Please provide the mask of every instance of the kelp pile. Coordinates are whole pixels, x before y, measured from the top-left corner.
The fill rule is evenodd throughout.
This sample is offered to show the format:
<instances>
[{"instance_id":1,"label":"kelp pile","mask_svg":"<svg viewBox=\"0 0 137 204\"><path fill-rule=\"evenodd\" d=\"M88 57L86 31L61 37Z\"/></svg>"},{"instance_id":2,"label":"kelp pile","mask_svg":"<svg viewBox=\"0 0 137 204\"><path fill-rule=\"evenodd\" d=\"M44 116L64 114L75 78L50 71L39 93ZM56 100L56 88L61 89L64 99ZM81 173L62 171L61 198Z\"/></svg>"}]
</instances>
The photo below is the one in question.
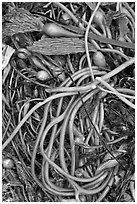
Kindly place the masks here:
<instances>
[{"instance_id":1,"label":"kelp pile","mask_svg":"<svg viewBox=\"0 0 137 204\"><path fill-rule=\"evenodd\" d=\"M135 3L118 2L106 3L78 2L55 3L35 2L9 3L3 3L2 8L3 19L2 24L2 118L3 148L3 201L22 202L102 202L135 202L135 137L134 133L135 125L135 22Z\"/></svg>"}]
</instances>

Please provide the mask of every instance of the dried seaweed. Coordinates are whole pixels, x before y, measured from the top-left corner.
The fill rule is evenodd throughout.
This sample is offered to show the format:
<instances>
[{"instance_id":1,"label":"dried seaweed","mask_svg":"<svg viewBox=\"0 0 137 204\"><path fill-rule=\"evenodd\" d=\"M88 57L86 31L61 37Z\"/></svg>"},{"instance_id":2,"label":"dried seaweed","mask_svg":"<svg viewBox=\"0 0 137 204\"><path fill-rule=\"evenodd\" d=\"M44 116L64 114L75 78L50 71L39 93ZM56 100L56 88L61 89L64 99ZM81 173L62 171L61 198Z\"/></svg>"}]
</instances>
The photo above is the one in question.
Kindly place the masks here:
<instances>
[{"instance_id":1,"label":"dried seaweed","mask_svg":"<svg viewBox=\"0 0 137 204\"><path fill-rule=\"evenodd\" d=\"M42 53L40 54L47 55L64 55L72 53L78 53L85 52L85 47L84 40L77 38L46 38L43 40L41 40L37 42L34 42L33 45L27 47L27 49L33 52ZM89 51L94 51L96 50L93 45L89 43Z\"/></svg>"},{"instance_id":2,"label":"dried seaweed","mask_svg":"<svg viewBox=\"0 0 137 204\"><path fill-rule=\"evenodd\" d=\"M40 18L37 18L28 11L22 8L18 8L11 10L8 14L4 15L3 20L3 24L2 37L4 38L6 36L11 36L18 33L22 33L35 31L39 31L40 29L39 25L41 21L40 22Z\"/></svg>"}]
</instances>

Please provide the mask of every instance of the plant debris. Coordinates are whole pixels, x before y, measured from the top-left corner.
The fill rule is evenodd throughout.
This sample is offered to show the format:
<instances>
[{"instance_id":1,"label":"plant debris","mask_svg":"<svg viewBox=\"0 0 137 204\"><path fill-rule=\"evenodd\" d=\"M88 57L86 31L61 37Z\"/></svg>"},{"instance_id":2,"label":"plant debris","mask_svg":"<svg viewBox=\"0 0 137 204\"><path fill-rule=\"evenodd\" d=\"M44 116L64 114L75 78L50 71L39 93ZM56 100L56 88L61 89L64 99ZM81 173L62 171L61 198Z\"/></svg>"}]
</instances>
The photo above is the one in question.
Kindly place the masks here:
<instances>
[{"instance_id":1,"label":"plant debris","mask_svg":"<svg viewBox=\"0 0 137 204\"><path fill-rule=\"evenodd\" d=\"M85 41L78 38L65 38L61 37L63 38L46 38L37 42L34 42L33 45L27 47L28 50L34 52L39 53L45 55L62 55L78 53L85 52L84 42ZM91 44L89 42L89 51L95 52L96 51L95 47Z\"/></svg>"},{"instance_id":2,"label":"plant debris","mask_svg":"<svg viewBox=\"0 0 137 204\"><path fill-rule=\"evenodd\" d=\"M35 31L39 31L40 29L39 25L41 20L39 19L41 18L37 18L28 11L22 8L16 8L14 9L13 9L5 15L3 17L3 23L2 36L3 38L7 36L11 36L18 33L22 33Z\"/></svg>"}]
</instances>

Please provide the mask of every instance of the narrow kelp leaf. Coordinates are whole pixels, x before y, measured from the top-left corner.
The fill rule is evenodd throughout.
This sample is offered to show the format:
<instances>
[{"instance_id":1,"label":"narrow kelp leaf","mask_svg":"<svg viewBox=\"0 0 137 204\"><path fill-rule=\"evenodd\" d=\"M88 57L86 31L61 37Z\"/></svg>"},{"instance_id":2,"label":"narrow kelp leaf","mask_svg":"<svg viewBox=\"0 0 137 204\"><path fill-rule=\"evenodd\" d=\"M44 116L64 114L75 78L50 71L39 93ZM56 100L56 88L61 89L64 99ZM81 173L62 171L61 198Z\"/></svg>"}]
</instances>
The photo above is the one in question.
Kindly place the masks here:
<instances>
[{"instance_id":1,"label":"narrow kelp leaf","mask_svg":"<svg viewBox=\"0 0 137 204\"><path fill-rule=\"evenodd\" d=\"M15 51L16 50L11 47L11 46L3 44L2 57L2 69L6 68L12 56Z\"/></svg>"},{"instance_id":2,"label":"narrow kelp leaf","mask_svg":"<svg viewBox=\"0 0 137 204\"><path fill-rule=\"evenodd\" d=\"M101 6L108 6L115 5L117 3L115 2L101 2Z\"/></svg>"},{"instance_id":3,"label":"narrow kelp leaf","mask_svg":"<svg viewBox=\"0 0 137 204\"><path fill-rule=\"evenodd\" d=\"M32 52L35 52L40 53L46 55L64 55L72 53L78 53L85 52L85 44L84 40L77 38L45 38L45 39L38 41L34 42L33 45L27 47L28 50ZM96 51L95 47L91 44L89 42L89 51Z\"/></svg>"},{"instance_id":4,"label":"narrow kelp leaf","mask_svg":"<svg viewBox=\"0 0 137 204\"><path fill-rule=\"evenodd\" d=\"M3 38L7 36L11 36L18 33L22 33L35 31L39 31L40 29L41 20L40 17L38 18L33 15L28 11L22 8L14 8L16 9L12 9L8 14L4 15L3 19L2 30L2 36Z\"/></svg>"},{"instance_id":5,"label":"narrow kelp leaf","mask_svg":"<svg viewBox=\"0 0 137 204\"><path fill-rule=\"evenodd\" d=\"M89 7L93 12L96 7L96 2L85 2Z\"/></svg>"}]
</instances>

